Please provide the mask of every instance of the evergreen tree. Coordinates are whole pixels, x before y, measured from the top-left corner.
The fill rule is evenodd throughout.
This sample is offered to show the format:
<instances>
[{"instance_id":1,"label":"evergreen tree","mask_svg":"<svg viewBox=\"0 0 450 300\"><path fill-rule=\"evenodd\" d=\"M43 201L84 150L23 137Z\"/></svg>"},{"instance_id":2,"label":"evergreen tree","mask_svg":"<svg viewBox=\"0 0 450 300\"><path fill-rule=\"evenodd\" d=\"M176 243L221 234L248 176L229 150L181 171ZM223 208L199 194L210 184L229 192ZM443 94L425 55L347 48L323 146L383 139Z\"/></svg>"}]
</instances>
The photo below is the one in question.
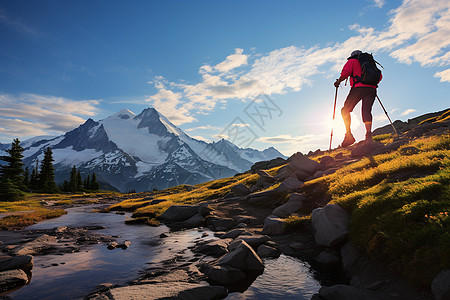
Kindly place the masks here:
<instances>
[{"instance_id":1,"label":"evergreen tree","mask_svg":"<svg viewBox=\"0 0 450 300\"><path fill-rule=\"evenodd\" d=\"M65 180L64 179L63 185L62 183L61 190L64 192L69 192L71 191L71 187L69 181Z\"/></svg>"},{"instance_id":2,"label":"evergreen tree","mask_svg":"<svg viewBox=\"0 0 450 300\"><path fill-rule=\"evenodd\" d=\"M33 167L30 177L30 179L29 186L31 190L35 190L39 189L39 184L38 179L39 175L38 166L39 161L40 160L36 159L36 163L35 167Z\"/></svg>"},{"instance_id":3,"label":"evergreen tree","mask_svg":"<svg viewBox=\"0 0 450 300\"><path fill-rule=\"evenodd\" d=\"M6 164L0 166L0 194L3 199L13 201L21 198L25 195L21 190L26 189L23 183L24 175L24 171L23 167L24 165L22 161L24 149L21 147L19 139L14 139L10 149L5 151L10 155L0 156L0 160L4 161Z\"/></svg>"},{"instance_id":4,"label":"evergreen tree","mask_svg":"<svg viewBox=\"0 0 450 300\"><path fill-rule=\"evenodd\" d=\"M77 188L77 173L76 166L74 165L71 171L70 176L70 182L69 180L70 186L70 190L71 192L75 192Z\"/></svg>"},{"instance_id":5,"label":"evergreen tree","mask_svg":"<svg viewBox=\"0 0 450 300\"><path fill-rule=\"evenodd\" d=\"M30 178L29 169L28 165L25 169L23 181L24 186L28 189L30 189Z\"/></svg>"},{"instance_id":6,"label":"evergreen tree","mask_svg":"<svg viewBox=\"0 0 450 300\"><path fill-rule=\"evenodd\" d=\"M77 173L76 182L76 191L81 191L82 189L82 183L83 183L80 171L78 169Z\"/></svg>"},{"instance_id":7,"label":"evergreen tree","mask_svg":"<svg viewBox=\"0 0 450 300\"><path fill-rule=\"evenodd\" d=\"M86 179L85 177L84 184L84 189L89 190L91 190L91 179L89 174Z\"/></svg>"},{"instance_id":8,"label":"evergreen tree","mask_svg":"<svg viewBox=\"0 0 450 300\"><path fill-rule=\"evenodd\" d=\"M54 172L52 152L51 148L48 147L44 152L44 157L41 164L41 170L39 174L39 185L40 189L44 192L50 193L54 193L58 191L57 190L56 184L54 180L54 176L55 176Z\"/></svg>"},{"instance_id":9,"label":"evergreen tree","mask_svg":"<svg viewBox=\"0 0 450 300\"><path fill-rule=\"evenodd\" d=\"M99 183L97 182L97 178L95 173L93 173L91 179L90 189L95 191L99 190Z\"/></svg>"}]
</instances>

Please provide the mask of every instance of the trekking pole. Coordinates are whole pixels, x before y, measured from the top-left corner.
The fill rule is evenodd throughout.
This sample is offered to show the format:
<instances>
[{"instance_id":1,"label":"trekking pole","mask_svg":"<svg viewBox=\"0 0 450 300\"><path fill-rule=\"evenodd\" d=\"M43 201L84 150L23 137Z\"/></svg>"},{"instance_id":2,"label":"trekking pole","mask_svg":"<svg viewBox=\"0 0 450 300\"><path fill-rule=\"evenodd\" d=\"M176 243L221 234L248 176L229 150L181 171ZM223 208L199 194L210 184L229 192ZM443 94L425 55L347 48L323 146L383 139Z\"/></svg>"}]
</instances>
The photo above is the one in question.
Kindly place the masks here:
<instances>
[{"instance_id":1,"label":"trekking pole","mask_svg":"<svg viewBox=\"0 0 450 300\"><path fill-rule=\"evenodd\" d=\"M399 136L397 131L391 120L380 99L377 94L376 97L378 100L388 119L389 120L392 127L397 137Z\"/></svg>"},{"instance_id":2,"label":"trekking pole","mask_svg":"<svg viewBox=\"0 0 450 300\"><path fill-rule=\"evenodd\" d=\"M335 117L336 103L337 101L338 87L336 87L335 98L333 112L333 119L331 133L330 140L329 151L331 151L332 142L333 132L333 125Z\"/></svg>"}]
</instances>

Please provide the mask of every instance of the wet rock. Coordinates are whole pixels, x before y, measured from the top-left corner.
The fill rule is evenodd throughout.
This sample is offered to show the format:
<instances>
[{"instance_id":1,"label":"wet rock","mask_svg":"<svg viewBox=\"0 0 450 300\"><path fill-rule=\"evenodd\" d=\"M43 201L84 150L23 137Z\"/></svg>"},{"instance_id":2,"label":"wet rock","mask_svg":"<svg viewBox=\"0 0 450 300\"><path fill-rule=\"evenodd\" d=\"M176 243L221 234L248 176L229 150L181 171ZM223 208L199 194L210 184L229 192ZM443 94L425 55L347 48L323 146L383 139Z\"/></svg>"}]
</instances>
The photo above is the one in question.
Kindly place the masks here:
<instances>
[{"instance_id":1,"label":"wet rock","mask_svg":"<svg viewBox=\"0 0 450 300\"><path fill-rule=\"evenodd\" d=\"M9 270L0 272L0 291L7 291L26 284L28 282L28 278L26 274L23 270L17 269L15 270Z\"/></svg>"},{"instance_id":2,"label":"wet rock","mask_svg":"<svg viewBox=\"0 0 450 300\"><path fill-rule=\"evenodd\" d=\"M212 280L221 284L227 285L236 282L245 278L245 273L242 271L238 269L229 266L221 265L217 265L215 266L211 266L208 270L206 275Z\"/></svg>"},{"instance_id":3,"label":"wet rock","mask_svg":"<svg viewBox=\"0 0 450 300\"><path fill-rule=\"evenodd\" d=\"M165 233L161 233L159 237L162 238L166 238L169 236Z\"/></svg>"},{"instance_id":4,"label":"wet rock","mask_svg":"<svg viewBox=\"0 0 450 300\"><path fill-rule=\"evenodd\" d=\"M216 299L220 299L226 297L228 293L226 288L221 286L212 286L182 282L169 282L167 283L160 283L139 285L135 285L111 289L109 293L113 299L118 300L141 299L153 300L160 299Z\"/></svg>"},{"instance_id":5,"label":"wet rock","mask_svg":"<svg viewBox=\"0 0 450 300\"><path fill-rule=\"evenodd\" d=\"M276 216L272 215L266 218L262 232L263 234L272 235L279 235L284 233L285 231L286 226L286 222L282 219Z\"/></svg>"},{"instance_id":6,"label":"wet rock","mask_svg":"<svg viewBox=\"0 0 450 300\"><path fill-rule=\"evenodd\" d=\"M269 241L271 239L266 235L251 235L247 236L241 235L232 242L230 243L229 247L228 247L230 251L234 250L240 245L241 241L244 241L254 249L256 250L260 245L265 243Z\"/></svg>"},{"instance_id":7,"label":"wet rock","mask_svg":"<svg viewBox=\"0 0 450 300\"><path fill-rule=\"evenodd\" d=\"M281 251L278 249L274 247L265 244L261 244L257 249L257 253L260 258L276 258L280 256L281 255Z\"/></svg>"},{"instance_id":8,"label":"wet rock","mask_svg":"<svg viewBox=\"0 0 450 300\"><path fill-rule=\"evenodd\" d=\"M434 278L431 284L431 289L433 294L435 298L435 300L446 300L450 299L450 270L443 270Z\"/></svg>"},{"instance_id":9,"label":"wet rock","mask_svg":"<svg viewBox=\"0 0 450 300\"><path fill-rule=\"evenodd\" d=\"M202 225L203 225L205 218L199 213L197 213L190 218L184 222L185 226L190 227L188 228L198 227Z\"/></svg>"},{"instance_id":10,"label":"wet rock","mask_svg":"<svg viewBox=\"0 0 450 300\"><path fill-rule=\"evenodd\" d=\"M198 206L190 205L171 205L161 216L161 218L166 220L173 221L182 221L186 220L190 218L199 212L199 208Z\"/></svg>"},{"instance_id":11,"label":"wet rock","mask_svg":"<svg viewBox=\"0 0 450 300\"><path fill-rule=\"evenodd\" d=\"M256 271L263 272L264 266L260 258L252 248L252 247L248 245L245 241L241 241L239 245L236 249L226 254L217 261L217 265L225 265L230 266L237 269L247 271Z\"/></svg>"},{"instance_id":12,"label":"wet rock","mask_svg":"<svg viewBox=\"0 0 450 300\"><path fill-rule=\"evenodd\" d=\"M329 204L322 208L318 208L313 210L311 216L311 220L314 231L314 237L318 245L323 246L329 247L337 244L342 241L347 237L348 233L348 226L350 219L349 215L344 209L337 205Z\"/></svg>"},{"instance_id":13,"label":"wet rock","mask_svg":"<svg viewBox=\"0 0 450 300\"><path fill-rule=\"evenodd\" d=\"M107 248L110 250L117 249L115 248L120 248L124 250L128 248L131 244L131 241L126 240L122 243L119 243L114 241L109 244Z\"/></svg>"},{"instance_id":14,"label":"wet rock","mask_svg":"<svg viewBox=\"0 0 450 300\"><path fill-rule=\"evenodd\" d=\"M25 272L30 272L33 267L33 257L29 255L18 255L20 256L11 257L5 260L0 261L0 272L10 270L16 269L20 269L24 271Z\"/></svg>"},{"instance_id":15,"label":"wet rock","mask_svg":"<svg viewBox=\"0 0 450 300\"><path fill-rule=\"evenodd\" d=\"M277 188L277 192L282 193L290 192L295 191L301 188L304 184L304 183L300 181L295 177L289 177L283 181Z\"/></svg>"},{"instance_id":16,"label":"wet rock","mask_svg":"<svg viewBox=\"0 0 450 300\"><path fill-rule=\"evenodd\" d=\"M235 196L245 196L249 194L250 193L250 189L246 186L243 184L238 184L234 186L232 186L231 191Z\"/></svg>"},{"instance_id":17,"label":"wet rock","mask_svg":"<svg viewBox=\"0 0 450 300\"><path fill-rule=\"evenodd\" d=\"M247 229L237 228L228 232L221 236L222 239L227 238L235 239L236 238L243 233L247 231L245 230Z\"/></svg>"},{"instance_id":18,"label":"wet rock","mask_svg":"<svg viewBox=\"0 0 450 300\"><path fill-rule=\"evenodd\" d=\"M46 234L43 235L14 249L14 253L17 255L35 255L42 254L46 252L50 251L56 248L57 244L56 243L57 240L56 237L50 236Z\"/></svg>"},{"instance_id":19,"label":"wet rock","mask_svg":"<svg viewBox=\"0 0 450 300\"><path fill-rule=\"evenodd\" d=\"M303 206L303 202L306 198L301 194L297 193L293 193L289 196L289 200L284 204L276 208L272 211L272 215L274 215L278 217L287 217L298 210L299 209Z\"/></svg>"},{"instance_id":20,"label":"wet rock","mask_svg":"<svg viewBox=\"0 0 450 300\"><path fill-rule=\"evenodd\" d=\"M229 244L232 242L232 238L225 238L227 239L222 239L210 241L204 242L206 243L201 243L194 247L192 251L197 252L207 255L215 257L219 257L229 252L228 249Z\"/></svg>"},{"instance_id":21,"label":"wet rock","mask_svg":"<svg viewBox=\"0 0 450 300\"><path fill-rule=\"evenodd\" d=\"M347 300L351 299L366 300L391 300L398 299L397 297L393 297L381 292L378 292L367 290L358 289L347 285L343 285L339 284L340 285L336 285L328 287L322 287L319 291L319 295L322 299L327 300Z\"/></svg>"}]
</instances>

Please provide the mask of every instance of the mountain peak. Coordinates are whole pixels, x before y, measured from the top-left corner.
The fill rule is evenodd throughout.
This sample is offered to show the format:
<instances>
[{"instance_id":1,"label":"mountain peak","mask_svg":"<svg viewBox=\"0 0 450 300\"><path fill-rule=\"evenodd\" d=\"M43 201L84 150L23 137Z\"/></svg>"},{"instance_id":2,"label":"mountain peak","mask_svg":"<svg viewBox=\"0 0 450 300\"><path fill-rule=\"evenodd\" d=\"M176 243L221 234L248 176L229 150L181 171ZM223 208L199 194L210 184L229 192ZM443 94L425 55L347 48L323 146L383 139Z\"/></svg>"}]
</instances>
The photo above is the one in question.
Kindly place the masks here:
<instances>
[{"instance_id":1,"label":"mountain peak","mask_svg":"<svg viewBox=\"0 0 450 300\"><path fill-rule=\"evenodd\" d=\"M115 114L110 117L114 117L122 119L131 119L135 117L136 115L131 111L127 109L121 109Z\"/></svg>"}]
</instances>

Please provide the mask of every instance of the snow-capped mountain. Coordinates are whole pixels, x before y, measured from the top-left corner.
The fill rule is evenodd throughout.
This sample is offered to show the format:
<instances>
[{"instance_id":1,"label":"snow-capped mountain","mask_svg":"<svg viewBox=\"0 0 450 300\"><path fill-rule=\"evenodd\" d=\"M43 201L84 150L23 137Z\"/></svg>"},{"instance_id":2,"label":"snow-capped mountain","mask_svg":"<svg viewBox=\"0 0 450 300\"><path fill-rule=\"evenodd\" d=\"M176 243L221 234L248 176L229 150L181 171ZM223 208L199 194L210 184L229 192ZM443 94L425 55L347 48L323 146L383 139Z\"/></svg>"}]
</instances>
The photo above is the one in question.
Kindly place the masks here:
<instances>
[{"instance_id":1,"label":"snow-capped mountain","mask_svg":"<svg viewBox=\"0 0 450 300\"><path fill-rule=\"evenodd\" d=\"M44 150L48 147L52 147L57 184L68 179L73 164L85 175L95 172L100 183L105 187L111 187L124 192L132 190L141 191L146 191L154 188L161 189L185 183L193 184L230 176L248 170L254 162L280 157L286 158L273 147L260 151L248 148L243 150L232 143L223 139L217 142L209 143L192 138L173 124L165 117L153 108L147 108L137 115L128 110L124 109L109 117L100 121L88 120L77 128L61 136L55 137L38 137L27 140L21 143L24 148L24 163L31 168L36 164L37 159L42 160ZM0 151L8 148L4 145L0 145Z\"/></svg>"}]
</instances>

